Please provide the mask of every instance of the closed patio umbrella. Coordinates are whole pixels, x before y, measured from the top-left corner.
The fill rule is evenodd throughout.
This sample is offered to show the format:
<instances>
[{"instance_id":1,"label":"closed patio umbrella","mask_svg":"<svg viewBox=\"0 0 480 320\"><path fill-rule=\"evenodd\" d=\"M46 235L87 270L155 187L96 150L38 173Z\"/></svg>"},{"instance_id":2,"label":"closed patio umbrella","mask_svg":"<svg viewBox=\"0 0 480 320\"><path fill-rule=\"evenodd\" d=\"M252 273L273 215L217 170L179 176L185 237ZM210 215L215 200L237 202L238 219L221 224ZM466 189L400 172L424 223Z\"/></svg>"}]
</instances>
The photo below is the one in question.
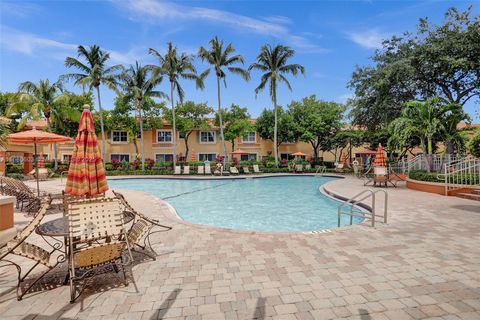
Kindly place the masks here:
<instances>
[{"instance_id":1,"label":"closed patio umbrella","mask_svg":"<svg viewBox=\"0 0 480 320\"><path fill-rule=\"evenodd\" d=\"M375 155L375 159L373 165L376 166L381 166L385 167L387 166L386 159L383 149L381 144L379 144Z\"/></svg>"},{"instance_id":2,"label":"closed patio umbrella","mask_svg":"<svg viewBox=\"0 0 480 320\"><path fill-rule=\"evenodd\" d=\"M85 105L82 113L71 159L65 191L67 193L76 196L91 196L105 193L108 189L108 185L104 168L98 145L97 137L95 131L93 119L88 105Z\"/></svg>"},{"instance_id":3,"label":"closed patio umbrella","mask_svg":"<svg viewBox=\"0 0 480 320\"><path fill-rule=\"evenodd\" d=\"M296 153L292 153L291 155L297 157L306 157L307 155L307 154L300 152L294 152Z\"/></svg>"},{"instance_id":4,"label":"closed patio umbrella","mask_svg":"<svg viewBox=\"0 0 480 320\"><path fill-rule=\"evenodd\" d=\"M348 164L348 158L346 153L343 153L342 156L341 163L345 165Z\"/></svg>"},{"instance_id":5,"label":"closed patio umbrella","mask_svg":"<svg viewBox=\"0 0 480 320\"><path fill-rule=\"evenodd\" d=\"M49 144L65 142L71 141L72 139L68 137L48 132L38 130L34 127L32 130L28 130L10 134L8 136L10 143L15 144L34 144L34 151L35 167L37 187L37 195L40 196L39 183L38 163L37 150L37 144Z\"/></svg>"}]
</instances>

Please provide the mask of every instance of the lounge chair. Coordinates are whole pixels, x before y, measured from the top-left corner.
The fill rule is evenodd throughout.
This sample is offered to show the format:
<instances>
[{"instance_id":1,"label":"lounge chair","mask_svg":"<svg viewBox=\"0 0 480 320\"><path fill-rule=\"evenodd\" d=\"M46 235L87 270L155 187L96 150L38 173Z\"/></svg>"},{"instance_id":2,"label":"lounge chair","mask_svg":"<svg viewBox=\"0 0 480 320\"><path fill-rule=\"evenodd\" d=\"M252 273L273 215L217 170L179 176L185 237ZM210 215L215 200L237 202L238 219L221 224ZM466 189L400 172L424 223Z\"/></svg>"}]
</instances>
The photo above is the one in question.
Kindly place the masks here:
<instances>
[{"instance_id":1,"label":"lounge chair","mask_svg":"<svg viewBox=\"0 0 480 320\"><path fill-rule=\"evenodd\" d=\"M340 164L337 164L335 168L335 172L341 173L345 171L343 171L344 169L344 164L342 163L338 163Z\"/></svg>"},{"instance_id":2,"label":"lounge chair","mask_svg":"<svg viewBox=\"0 0 480 320\"><path fill-rule=\"evenodd\" d=\"M303 173L303 165L301 164L296 164L295 167L295 173Z\"/></svg>"},{"instance_id":3,"label":"lounge chair","mask_svg":"<svg viewBox=\"0 0 480 320\"><path fill-rule=\"evenodd\" d=\"M231 168L230 166L230 173L233 175L238 175L239 173L238 169L236 167L232 166Z\"/></svg>"},{"instance_id":4,"label":"lounge chair","mask_svg":"<svg viewBox=\"0 0 480 320\"><path fill-rule=\"evenodd\" d=\"M62 244L58 242L47 242L45 243L51 247L50 251L34 244L26 241L42 221L51 205L51 199L45 199L29 224L10 241L2 247L0 247L0 263L4 263L0 267L15 266L17 270L18 274L17 278L18 280L16 292L18 300L21 300L26 293L40 280L60 263L64 262L66 258L62 250ZM6 258L10 255L16 255L35 261L34 265L26 272L22 276L22 269L21 265ZM32 282L28 284L27 288L22 289L21 285L25 279L40 263L48 269ZM55 251L62 252L53 259L50 258Z\"/></svg>"},{"instance_id":5,"label":"lounge chair","mask_svg":"<svg viewBox=\"0 0 480 320\"><path fill-rule=\"evenodd\" d=\"M206 163L205 168L205 175L210 175L212 174L211 170L211 166L209 164L207 165Z\"/></svg>"},{"instance_id":6,"label":"lounge chair","mask_svg":"<svg viewBox=\"0 0 480 320\"><path fill-rule=\"evenodd\" d=\"M181 173L181 166L175 166L174 171L174 175L180 175Z\"/></svg>"},{"instance_id":7,"label":"lounge chair","mask_svg":"<svg viewBox=\"0 0 480 320\"><path fill-rule=\"evenodd\" d=\"M47 168L38 168L38 178L40 180L47 180L50 176L50 174ZM37 172L36 171L37 169L33 169L29 174L35 178L36 179Z\"/></svg>"},{"instance_id":8,"label":"lounge chair","mask_svg":"<svg viewBox=\"0 0 480 320\"><path fill-rule=\"evenodd\" d=\"M26 184L19 180L7 177L0 177L1 192L6 195L15 196L17 201L17 208L23 211L32 212L36 212L40 207L41 201L47 194L43 193L38 197L36 189L29 188Z\"/></svg>"},{"instance_id":9,"label":"lounge chair","mask_svg":"<svg viewBox=\"0 0 480 320\"><path fill-rule=\"evenodd\" d=\"M262 173L261 172L258 165L254 164L256 165L253 165L253 172L256 174Z\"/></svg>"},{"instance_id":10,"label":"lounge chair","mask_svg":"<svg viewBox=\"0 0 480 320\"><path fill-rule=\"evenodd\" d=\"M111 270L119 273L118 265L122 267L124 285L128 284L125 271L125 267L132 259L131 253L126 231L124 227L123 220L124 215L121 209L121 201L117 198L104 198L68 203L67 207L69 228L69 278L71 295L70 302L73 303L81 294L86 285L85 278L99 275ZM124 250L128 251L127 258L124 262ZM79 282L83 283L79 288Z\"/></svg>"},{"instance_id":11,"label":"lounge chair","mask_svg":"<svg viewBox=\"0 0 480 320\"><path fill-rule=\"evenodd\" d=\"M206 174L205 173L204 166L198 166L197 169L197 174L202 175Z\"/></svg>"},{"instance_id":12,"label":"lounge chair","mask_svg":"<svg viewBox=\"0 0 480 320\"><path fill-rule=\"evenodd\" d=\"M151 245L150 236L154 233L163 231L167 231L172 229L172 227L167 226L160 224L156 219L152 219L133 209L133 207L129 204L121 193L111 190L114 194L121 202L124 207L124 210L134 215L133 223L127 233L128 241L131 247L131 250L146 255L156 261L156 255L157 255ZM153 231L151 230L156 227L160 227L164 230ZM139 251L134 248L138 247L142 250Z\"/></svg>"},{"instance_id":13,"label":"lounge chair","mask_svg":"<svg viewBox=\"0 0 480 320\"><path fill-rule=\"evenodd\" d=\"M306 164L305 166L305 170L310 170L312 168L311 165L312 164Z\"/></svg>"},{"instance_id":14,"label":"lounge chair","mask_svg":"<svg viewBox=\"0 0 480 320\"><path fill-rule=\"evenodd\" d=\"M190 173L190 166L184 166L183 169L183 174L185 175L189 175Z\"/></svg>"},{"instance_id":15,"label":"lounge chair","mask_svg":"<svg viewBox=\"0 0 480 320\"><path fill-rule=\"evenodd\" d=\"M249 167L247 166L243 166L242 168L244 173L246 174L250 174Z\"/></svg>"}]
</instances>

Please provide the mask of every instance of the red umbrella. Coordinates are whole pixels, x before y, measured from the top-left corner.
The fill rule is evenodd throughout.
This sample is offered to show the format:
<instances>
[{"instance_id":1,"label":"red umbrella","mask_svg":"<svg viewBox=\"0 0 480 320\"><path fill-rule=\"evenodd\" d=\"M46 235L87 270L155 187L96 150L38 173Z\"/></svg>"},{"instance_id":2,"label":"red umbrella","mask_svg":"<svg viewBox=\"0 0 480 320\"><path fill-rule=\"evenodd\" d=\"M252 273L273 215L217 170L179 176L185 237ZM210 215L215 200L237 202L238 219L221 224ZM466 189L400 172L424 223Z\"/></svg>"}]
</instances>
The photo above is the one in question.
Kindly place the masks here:
<instances>
[{"instance_id":1,"label":"red umbrella","mask_svg":"<svg viewBox=\"0 0 480 320\"><path fill-rule=\"evenodd\" d=\"M306 157L307 155L307 154L300 152L294 152L296 153L292 153L291 155L297 157Z\"/></svg>"},{"instance_id":2,"label":"red umbrella","mask_svg":"<svg viewBox=\"0 0 480 320\"><path fill-rule=\"evenodd\" d=\"M192 162L196 162L197 160L197 156L195 152L193 151L192 150L191 156L191 160Z\"/></svg>"},{"instance_id":3,"label":"red umbrella","mask_svg":"<svg viewBox=\"0 0 480 320\"><path fill-rule=\"evenodd\" d=\"M342 156L341 163L345 165L349 162L348 161L347 154L343 153Z\"/></svg>"},{"instance_id":4,"label":"red umbrella","mask_svg":"<svg viewBox=\"0 0 480 320\"><path fill-rule=\"evenodd\" d=\"M375 155L375 159L373 165L376 166L381 166L385 167L387 166L386 159L382 146L379 144Z\"/></svg>"},{"instance_id":5,"label":"red umbrella","mask_svg":"<svg viewBox=\"0 0 480 320\"><path fill-rule=\"evenodd\" d=\"M38 196L40 195L39 184L38 164L37 149L37 144L50 144L71 141L71 138L64 136L48 132L36 130L34 126L33 129L19 132L8 135L11 144L34 144L35 161L35 165L37 185L37 192Z\"/></svg>"},{"instance_id":6,"label":"red umbrella","mask_svg":"<svg viewBox=\"0 0 480 320\"><path fill-rule=\"evenodd\" d=\"M248 154L250 153L241 149L238 149L230 153L233 155L243 155Z\"/></svg>"},{"instance_id":7,"label":"red umbrella","mask_svg":"<svg viewBox=\"0 0 480 320\"><path fill-rule=\"evenodd\" d=\"M71 158L65 192L77 196L82 196L86 195L91 196L105 193L108 189L108 185L102 160L99 149L92 116L90 112L90 107L85 105L80 121L77 136L75 142L73 153Z\"/></svg>"}]
</instances>

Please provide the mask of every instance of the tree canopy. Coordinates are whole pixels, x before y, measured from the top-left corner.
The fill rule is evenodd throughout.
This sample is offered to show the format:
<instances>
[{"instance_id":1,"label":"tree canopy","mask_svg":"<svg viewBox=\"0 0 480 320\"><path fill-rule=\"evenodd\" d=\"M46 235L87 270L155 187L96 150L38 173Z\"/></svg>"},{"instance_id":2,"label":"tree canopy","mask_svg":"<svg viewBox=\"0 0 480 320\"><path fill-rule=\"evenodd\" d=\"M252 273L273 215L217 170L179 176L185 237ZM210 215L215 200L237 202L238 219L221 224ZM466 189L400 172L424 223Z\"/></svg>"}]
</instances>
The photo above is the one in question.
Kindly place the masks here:
<instances>
[{"instance_id":1,"label":"tree canopy","mask_svg":"<svg viewBox=\"0 0 480 320\"><path fill-rule=\"evenodd\" d=\"M343 120L344 107L337 103L317 100L316 96L313 95L305 98L298 102L294 101L289 105L288 110L292 115L296 126L297 136L299 140L310 143L314 151L313 157L316 159L321 146L327 145L327 140L333 136L342 128Z\"/></svg>"},{"instance_id":2,"label":"tree canopy","mask_svg":"<svg viewBox=\"0 0 480 320\"><path fill-rule=\"evenodd\" d=\"M231 142L232 152L235 148L235 140L239 137L244 136L248 132L254 130L254 125L250 119L250 115L247 108L243 108L233 103L230 108L222 111L223 115L224 134L226 140ZM218 127L220 123L219 119L218 114L216 114L215 123Z\"/></svg>"},{"instance_id":3,"label":"tree canopy","mask_svg":"<svg viewBox=\"0 0 480 320\"><path fill-rule=\"evenodd\" d=\"M424 100L438 96L447 103L453 103L464 105L467 101L477 99L480 94L480 60L478 56L480 49L480 15L473 16L471 7L462 13L453 8L448 10L445 14L445 21L439 25L432 24L428 19L420 19L418 28L415 32L393 37L383 42L383 48L377 51L372 58L374 64L370 66L357 67L348 86L355 91L355 98L350 99L348 103L352 110L350 114L354 124L360 125L371 131L386 127L393 120L401 115L406 102L413 100Z\"/></svg>"},{"instance_id":4,"label":"tree canopy","mask_svg":"<svg viewBox=\"0 0 480 320\"><path fill-rule=\"evenodd\" d=\"M298 136L294 119L292 115L288 112L284 110L280 105L277 108L278 133L277 138L277 147L283 143L289 142L293 142L297 141ZM257 132L262 139L266 139L274 141L275 114L274 110L264 109L256 121L255 128Z\"/></svg>"}]
</instances>

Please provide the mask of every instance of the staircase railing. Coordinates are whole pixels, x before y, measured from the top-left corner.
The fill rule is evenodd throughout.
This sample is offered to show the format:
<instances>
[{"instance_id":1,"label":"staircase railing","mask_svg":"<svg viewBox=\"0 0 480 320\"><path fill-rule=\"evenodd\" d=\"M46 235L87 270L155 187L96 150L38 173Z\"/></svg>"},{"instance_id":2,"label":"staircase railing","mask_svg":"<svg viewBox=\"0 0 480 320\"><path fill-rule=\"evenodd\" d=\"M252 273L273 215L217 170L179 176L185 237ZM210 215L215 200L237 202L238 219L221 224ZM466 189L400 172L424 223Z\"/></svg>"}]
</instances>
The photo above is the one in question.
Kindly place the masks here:
<instances>
[{"instance_id":1,"label":"staircase railing","mask_svg":"<svg viewBox=\"0 0 480 320\"><path fill-rule=\"evenodd\" d=\"M467 157L463 159L449 165L445 164L444 169L443 178L445 182L445 195L450 195L454 191L462 189L468 187L480 186L480 158Z\"/></svg>"},{"instance_id":2,"label":"staircase railing","mask_svg":"<svg viewBox=\"0 0 480 320\"><path fill-rule=\"evenodd\" d=\"M409 160L402 159L398 161L389 164L390 171L392 171L398 174L405 174L413 170L422 170L434 172L443 172L444 166L449 165L462 159L460 156L447 154L443 155L432 154L430 155L420 154Z\"/></svg>"},{"instance_id":3,"label":"staircase railing","mask_svg":"<svg viewBox=\"0 0 480 320\"><path fill-rule=\"evenodd\" d=\"M338 227L342 226L341 225L341 216L346 215L350 217L350 225L354 224L353 223L353 217L359 217L371 220L371 226L375 227L376 218L378 217L383 218L383 222L387 224L388 200L388 194L385 190L381 189L377 190L366 189L357 194L346 201L340 204L338 208ZM376 198L376 194L380 192L384 193L384 206L383 215L377 215ZM369 198L371 199L370 212L366 211L360 211L358 208L359 203ZM350 207L346 212L342 210L346 206Z\"/></svg>"}]
</instances>

